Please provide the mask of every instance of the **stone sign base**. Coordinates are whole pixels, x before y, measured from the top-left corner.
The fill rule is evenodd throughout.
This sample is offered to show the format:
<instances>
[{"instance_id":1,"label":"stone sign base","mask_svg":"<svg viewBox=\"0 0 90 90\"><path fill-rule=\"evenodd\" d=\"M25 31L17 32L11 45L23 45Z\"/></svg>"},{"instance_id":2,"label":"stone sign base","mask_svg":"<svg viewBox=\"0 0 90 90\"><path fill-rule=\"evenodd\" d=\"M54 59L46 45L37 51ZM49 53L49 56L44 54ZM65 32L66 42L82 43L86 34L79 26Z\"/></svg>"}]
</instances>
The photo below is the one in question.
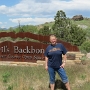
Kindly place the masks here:
<instances>
[{"instance_id":1,"label":"stone sign base","mask_svg":"<svg viewBox=\"0 0 90 90\"><path fill-rule=\"evenodd\" d=\"M21 62L7 61L0 61L0 65L10 65L19 66L17 65L23 66L24 65L28 66L32 66L45 65L45 61L43 60L37 60L35 63L31 62ZM68 58L66 62L68 64L66 65L71 64L80 64L81 62L80 58L85 55L80 52L68 52L67 54L67 58Z\"/></svg>"}]
</instances>

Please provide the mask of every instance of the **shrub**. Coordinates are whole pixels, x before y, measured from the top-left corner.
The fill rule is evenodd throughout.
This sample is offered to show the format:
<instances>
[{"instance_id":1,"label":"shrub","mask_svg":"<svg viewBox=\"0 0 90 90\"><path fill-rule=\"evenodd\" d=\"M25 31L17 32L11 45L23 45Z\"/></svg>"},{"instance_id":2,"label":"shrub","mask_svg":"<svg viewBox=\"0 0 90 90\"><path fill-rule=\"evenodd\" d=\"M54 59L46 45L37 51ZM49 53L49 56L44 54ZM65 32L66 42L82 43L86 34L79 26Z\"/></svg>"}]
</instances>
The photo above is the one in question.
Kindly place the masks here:
<instances>
[{"instance_id":1,"label":"shrub","mask_svg":"<svg viewBox=\"0 0 90 90\"><path fill-rule=\"evenodd\" d=\"M82 52L83 51L90 52L90 41L85 41L81 46L80 48Z\"/></svg>"},{"instance_id":2,"label":"shrub","mask_svg":"<svg viewBox=\"0 0 90 90\"><path fill-rule=\"evenodd\" d=\"M3 82L6 83L8 82L8 78L10 77L10 73L9 72L5 72L2 76L3 78Z\"/></svg>"},{"instance_id":3,"label":"shrub","mask_svg":"<svg viewBox=\"0 0 90 90\"><path fill-rule=\"evenodd\" d=\"M13 85L9 85L7 89L5 90L13 90Z\"/></svg>"}]
</instances>

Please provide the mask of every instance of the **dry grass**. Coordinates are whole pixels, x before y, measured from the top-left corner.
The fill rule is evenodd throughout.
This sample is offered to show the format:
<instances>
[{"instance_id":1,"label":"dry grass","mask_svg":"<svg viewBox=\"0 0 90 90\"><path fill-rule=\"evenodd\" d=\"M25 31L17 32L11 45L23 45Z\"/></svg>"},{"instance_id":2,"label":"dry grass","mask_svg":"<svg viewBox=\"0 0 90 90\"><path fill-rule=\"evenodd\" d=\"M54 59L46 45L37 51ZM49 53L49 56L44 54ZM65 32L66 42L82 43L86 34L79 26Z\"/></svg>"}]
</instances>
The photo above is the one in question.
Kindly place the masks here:
<instances>
[{"instance_id":1,"label":"dry grass","mask_svg":"<svg viewBox=\"0 0 90 90\"><path fill-rule=\"evenodd\" d=\"M48 73L44 68L44 66L34 66L32 67L28 66L0 66L0 90L50 90L49 86L48 88L49 84L48 77ZM81 64L66 65L65 69L69 79L71 88L73 90L90 90L90 86L89 88L90 82L90 77L89 79L90 74L89 69L90 71L90 59L88 62L87 60L85 65ZM60 76L59 78L58 74L56 74L56 79L59 80L60 80ZM59 90L66 90L61 88L63 87L62 86L58 87L62 89L58 89ZM6 78L7 82L4 82L3 79L5 79L6 76ZM4 75L5 77L3 77Z\"/></svg>"}]
</instances>

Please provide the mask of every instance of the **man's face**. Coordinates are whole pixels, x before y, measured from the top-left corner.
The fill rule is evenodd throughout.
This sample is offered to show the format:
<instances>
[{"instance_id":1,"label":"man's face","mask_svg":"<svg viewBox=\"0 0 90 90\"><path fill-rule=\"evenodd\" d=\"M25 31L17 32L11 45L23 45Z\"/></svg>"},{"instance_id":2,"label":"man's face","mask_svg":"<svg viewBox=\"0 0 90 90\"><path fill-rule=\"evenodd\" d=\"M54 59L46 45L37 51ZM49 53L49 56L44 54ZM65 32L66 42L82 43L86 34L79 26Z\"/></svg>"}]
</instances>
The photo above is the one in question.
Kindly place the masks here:
<instances>
[{"instance_id":1,"label":"man's face","mask_svg":"<svg viewBox=\"0 0 90 90\"><path fill-rule=\"evenodd\" d=\"M50 37L50 41L52 45L55 45L57 41L56 37Z\"/></svg>"}]
</instances>

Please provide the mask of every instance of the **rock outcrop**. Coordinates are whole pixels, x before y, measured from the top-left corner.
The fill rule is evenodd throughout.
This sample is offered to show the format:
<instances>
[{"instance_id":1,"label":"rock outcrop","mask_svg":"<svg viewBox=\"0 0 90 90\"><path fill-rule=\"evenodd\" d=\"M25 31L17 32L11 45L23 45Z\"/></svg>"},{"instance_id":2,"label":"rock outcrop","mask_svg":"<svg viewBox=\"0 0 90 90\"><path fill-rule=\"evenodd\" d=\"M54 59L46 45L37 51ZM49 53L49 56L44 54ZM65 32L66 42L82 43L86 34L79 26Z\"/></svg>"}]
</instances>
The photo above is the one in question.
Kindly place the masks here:
<instances>
[{"instance_id":1,"label":"rock outcrop","mask_svg":"<svg viewBox=\"0 0 90 90\"><path fill-rule=\"evenodd\" d=\"M75 15L75 17L74 15L72 19L75 21L79 21L84 19L82 15Z\"/></svg>"}]
</instances>

